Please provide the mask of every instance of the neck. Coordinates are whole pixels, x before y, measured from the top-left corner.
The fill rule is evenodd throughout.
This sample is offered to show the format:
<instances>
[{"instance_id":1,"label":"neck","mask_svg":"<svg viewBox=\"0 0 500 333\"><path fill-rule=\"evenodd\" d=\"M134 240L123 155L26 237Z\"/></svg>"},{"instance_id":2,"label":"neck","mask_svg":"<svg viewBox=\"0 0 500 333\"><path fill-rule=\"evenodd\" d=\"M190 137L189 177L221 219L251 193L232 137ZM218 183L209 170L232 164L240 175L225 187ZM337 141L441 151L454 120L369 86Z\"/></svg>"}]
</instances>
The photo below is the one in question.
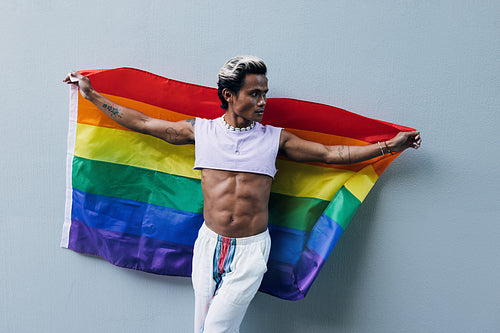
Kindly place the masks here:
<instances>
[{"instance_id":1,"label":"neck","mask_svg":"<svg viewBox=\"0 0 500 333\"><path fill-rule=\"evenodd\" d=\"M253 129L255 125L255 121L252 121L244 119L246 123L243 123L243 125L236 126L232 125L237 123L236 121L230 122L225 119L231 118L226 114L222 116L222 119L227 129L228 129L232 131L239 131L237 132L243 131L247 131Z\"/></svg>"},{"instance_id":2,"label":"neck","mask_svg":"<svg viewBox=\"0 0 500 333\"><path fill-rule=\"evenodd\" d=\"M235 128L245 128L255 123L254 121L243 118L226 112L223 116L223 119L225 123Z\"/></svg>"}]
</instances>

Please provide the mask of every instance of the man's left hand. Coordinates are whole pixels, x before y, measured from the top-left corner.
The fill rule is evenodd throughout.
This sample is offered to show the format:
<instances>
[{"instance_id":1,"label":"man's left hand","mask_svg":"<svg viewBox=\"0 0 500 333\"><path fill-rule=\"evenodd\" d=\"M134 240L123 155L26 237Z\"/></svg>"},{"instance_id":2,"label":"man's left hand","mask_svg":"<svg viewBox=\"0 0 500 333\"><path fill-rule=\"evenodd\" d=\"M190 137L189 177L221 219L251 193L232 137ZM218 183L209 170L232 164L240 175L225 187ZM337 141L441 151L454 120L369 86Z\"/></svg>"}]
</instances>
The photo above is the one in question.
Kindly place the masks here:
<instances>
[{"instance_id":1,"label":"man's left hand","mask_svg":"<svg viewBox=\"0 0 500 333\"><path fill-rule=\"evenodd\" d=\"M400 132L394 137L386 142L389 148L393 152L400 152L408 148L412 148L417 149L420 147L421 143L420 131L412 131L410 132Z\"/></svg>"}]
</instances>

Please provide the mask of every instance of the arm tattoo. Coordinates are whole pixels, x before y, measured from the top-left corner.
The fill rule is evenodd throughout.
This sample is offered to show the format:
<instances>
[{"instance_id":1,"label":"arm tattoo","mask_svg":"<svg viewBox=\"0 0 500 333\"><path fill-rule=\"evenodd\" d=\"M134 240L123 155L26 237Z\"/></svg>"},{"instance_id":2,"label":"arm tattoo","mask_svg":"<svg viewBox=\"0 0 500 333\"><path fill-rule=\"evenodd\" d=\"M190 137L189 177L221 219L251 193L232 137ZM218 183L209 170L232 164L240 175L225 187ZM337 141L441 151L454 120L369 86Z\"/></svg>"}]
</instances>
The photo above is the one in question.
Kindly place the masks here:
<instances>
[{"instance_id":1,"label":"arm tattoo","mask_svg":"<svg viewBox=\"0 0 500 333\"><path fill-rule=\"evenodd\" d=\"M344 147L344 145L340 146L338 148L338 154L341 160L344 161L343 153Z\"/></svg>"},{"instance_id":2,"label":"arm tattoo","mask_svg":"<svg viewBox=\"0 0 500 333\"><path fill-rule=\"evenodd\" d=\"M191 126L193 126L195 125L195 118L191 118L193 119L188 119L185 121L191 124Z\"/></svg>"},{"instance_id":3,"label":"arm tattoo","mask_svg":"<svg viewBox=\"0 0 500 333\"><path fill-rule=\"evenodd\" d=\"M165 131L166 135L166 141L173 144L177 144L178 142L178 138L179 134L174 128L170 127L168 129L167 127Z\"/></svg>"},{"instance_id":4,"label":"arm tattoo","mask_svg":"<svg viewBox=\"0 0 500 333\"><path fill-rule=\"evenodd\" d=\"M106 110L107 110L109 115L112 117L117 117L121 118L122 117L120 113L118 108L111 105L103 104L102 107Z\"/></svg>"},{"instance_id":5,"label":"arm tattoo","mask_svg":"<svg viewBox=\"0 0 500 333\"><path fill-rule=\"evenodd\" d=\"M343 145L339 147L338 148L338 154L342 161L344 161L344 150L345 146ZM350 150L350 146L347 146L347 153L348 163L350 164L352 163L351 158Z\"/></svg>"}]
</instances>

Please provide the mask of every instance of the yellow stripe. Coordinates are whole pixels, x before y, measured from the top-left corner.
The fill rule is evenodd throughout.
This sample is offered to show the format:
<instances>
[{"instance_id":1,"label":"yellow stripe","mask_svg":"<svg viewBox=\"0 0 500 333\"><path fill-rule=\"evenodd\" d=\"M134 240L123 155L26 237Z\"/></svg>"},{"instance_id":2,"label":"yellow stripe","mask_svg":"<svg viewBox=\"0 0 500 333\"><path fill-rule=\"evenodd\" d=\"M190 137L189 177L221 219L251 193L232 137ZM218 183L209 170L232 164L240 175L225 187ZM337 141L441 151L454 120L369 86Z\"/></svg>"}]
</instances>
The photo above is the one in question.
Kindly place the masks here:
<instances>
[{"instance_id":1,"label":"yellow stripe","mask_svg":"<svg viewBox=\"0 0 500 333\"><path fill-rule=\"evenodd\" d=\"M135 132L92 126L93 125L78 124L77 131L75 154L80 157L96 160L133 166L150 169L181 176L200 179L201 175L200 170L193 170L194 160L194 145L173 145L157 138Z\"/></svg>"},{"instance_id":2,"label":"yellow stripe","mask_svg":"<svg viewBox=\"0 0 500 333\"><path fill-rule=\"evenodd\" d=\"M75 155L84 158L139 167L181 176L200 179L201 177L200 171L191 169L194 164L194 145L172 145L154 137L134 132L82 124L78 124L76 142ZM353 171L318 166L283 160L277 160L278 173L272 188L272 192L298 197L311 197L329 201L345 182L354 175Z\"/></svg>"},{"instance_id":3,"label":"yellow stripe","mask_svg":"<svg viewBox=\"0 0 500 333\"><path fill-rule=\"evenodd\" d=\"M378 174L375 171L371 165L369 165L358 172L350 179L349 179L345 185L346 188L362 202L365 198L375 183L378 178Z\"/></svg>"},{"instance_id":4,"label":"yellow stripe","mask_svg":"<svg viewBox=\"0 0 500 333\"><path fill-rule=\"evenodd\" d=\"M278 160L277 163L278 172L272 186L272 192L299 197L311 197L331 201L335 194L354 173L353 171L331 168L323 167L295 162L286 160Z\"/></svg>"}]
</instances>

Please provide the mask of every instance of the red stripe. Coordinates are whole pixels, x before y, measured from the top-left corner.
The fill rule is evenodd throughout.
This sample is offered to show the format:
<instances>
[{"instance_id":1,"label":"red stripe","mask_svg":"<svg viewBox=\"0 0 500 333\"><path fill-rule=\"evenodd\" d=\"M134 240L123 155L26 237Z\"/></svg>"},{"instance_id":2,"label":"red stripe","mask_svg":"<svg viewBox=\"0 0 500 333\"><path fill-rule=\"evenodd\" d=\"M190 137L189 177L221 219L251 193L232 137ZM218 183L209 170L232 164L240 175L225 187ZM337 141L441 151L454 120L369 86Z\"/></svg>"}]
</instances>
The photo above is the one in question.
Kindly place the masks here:
<instances>
[{"instance_id":1,"label":"red stripe","mask_svg":"<svg viewBox=\"0 0 500 333\"><path fill-rule=\"evenodd\" d=\"M355 139L367 142L385 141L391 138L401 130L409 131L414 129L361 116L339 108L322 104L304 101L288 99L275 98L268 100L264 119L266 123L277 126L326 133Z\"/></svg>"},{"instance_id":2,"label":"red stripe","mask_svg":"<svg viewBox=\"0 0 500 333\"><path fill-rule=\"evenodd\" d=\"M80 71L81 74L89 77L95 89L102 93L133 99L138 101L192 116L207 118L215 118L225 113L221 108L216 89L198 85L173 80L140 70L131 68L119 68L110 70L102 70ZM133 82L133 84L118 84L121 82Z\"/></svg>"},{"instance_id":3,"label":"red stripe","mask_svg":"<svg viewBox=\"0 0 500 333\"><path fill-rule=\"evenodd\" d=\"M132 99L191 116L207 118L215 118L223 114L217 94L217 89L183 82L166 78L141 70L129 68L119 68L111 70L103 70L81 71L82 74L90 77L93 85L99 92ZM264 117L263 123L277 126L332 134L369 142L385 141L391 138L401 130L414 130L410 128L361 116L339 108L322 104L291 99L274 98L268 100ZM119 84L119 82L133 82L133 84Z\"/></svg>"},{"instance_id":4,"label":"red stripe","mask_svg":"<svg viewBox=\"0 0 500 333\"><path fill-rule=\"evenodd\" d=\"M226 237L223 237L221 251L218 263L219 271L220 274L223 274L225 272L224 268L224 264L227 254L230 244L230 238Z\"/></svg>"}]
</instances>

